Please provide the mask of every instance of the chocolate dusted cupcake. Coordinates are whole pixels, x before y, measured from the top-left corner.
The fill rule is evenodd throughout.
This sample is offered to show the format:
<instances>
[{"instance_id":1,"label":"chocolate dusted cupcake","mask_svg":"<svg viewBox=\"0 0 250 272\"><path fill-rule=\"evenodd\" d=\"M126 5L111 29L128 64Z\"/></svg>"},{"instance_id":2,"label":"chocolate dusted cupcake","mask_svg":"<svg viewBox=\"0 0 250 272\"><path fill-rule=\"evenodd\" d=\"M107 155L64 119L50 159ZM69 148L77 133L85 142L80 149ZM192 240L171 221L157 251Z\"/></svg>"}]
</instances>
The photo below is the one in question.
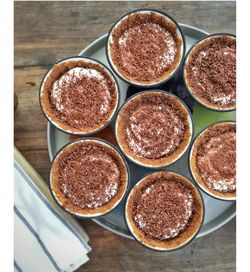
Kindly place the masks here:
<instances>
[{"instance_id":1,"label":"chocolate dusted cupcake","mask_svg":"<svg viewBox=\"0 0 250 272\"><path fill-rule=\"evenodd\" d=\"M86 138L71 142L60 150L53 160L50 173L50 185L52 194L58 203L67 211L75 215L82 217L94 217L102 215L114 209L120 202L124 196L128 187L129 175L127 163L120 153L110 144L102 140L91 138Z\"/></svg>"},{"instance_id":2,"label":"chocolate dusted cupcake","mask_svg":"<svg viewBox=\"0 0 250 272\"><path fill-rule=\"evenodd\" d=\"M189 91L196 101L209 109L221 111L231 111L236 109L236 36L229 34L213 34L200 41L192 47L187 55L184 65L184 81Z\"/></svg>"},{"instance_id":3,"label":"chocolate dusted cupcake","mask_svg":"<svg viewBox=\"0 0 250 272\"><path fill-rule=\"evenodd\" d=\"M226 121L211 125L199 134L194 141L190 150L189 163L192 176L202 190L209 195L221 200L236 200L236 123L232 121Z\"/></svg>"},{"instance_id":4,"label":"chocolate dusted cupcake","mask_svg":"<svg viewBox=\"0 0 250 272\"><path fill-rule=\"evenodd\" d=\"M202 225L204 216L204 205L201 195L194 185L186 178L176 173L164 171L158 172L148 175L139 181L132 189L128 196L125 207L125 216L128 227L133 236L143 245L151 249L162 251L168 251L175 250L189 243L198 233Z\"/></svg>"},{"instance_id":5,"label":"chocolate dusted cupcake","mask_svg":"<svg viewBox=\"0 0 250 272\"><path fill-rule=\"evenodd\" d=\"M115 125L115 134L118 145L125 155L132 161L142 166L153 168L159 168L164 167L174 162L184 154L191 142L193 130L193 126L190 112L181 100L174 95L163 91L153 90L139 93L130 98L122 107L118 113Z\"/></svg>"},{"instance_id":6,"label":"chocolate dusted cupcake","mask_svg":"<svg viewBox=\"0 0 250 272\"><path fill-rule=\"evenodd\" d=\"M84 57L72 57L59 62L52 67L45 76L41 84L40 91L40 103L44 113L48 120L59 129L65 132L72 134L87 135L95 133L105 127L109 124L117 109L119 101L119 88L117 83L111 72L102 64L95 60Z\"/></svg>"},{"instance_id":7,"label":"chocolate dusted cupcake","mask_svg":"<svg viewBox=\"0 0 250 272\"><path fill-rule=\"evenodd\" d=\"M129 83L134 85L147 87L151 86L155 86L169 80L179 68L183 59L185 50L185 42L184 37L177 23L168 15L159 11L148 9L142 9L133 11L123 16L114 24L109 33L107 45L107 58L112 68L120 78Z\"/></svg>"}]
</instances>

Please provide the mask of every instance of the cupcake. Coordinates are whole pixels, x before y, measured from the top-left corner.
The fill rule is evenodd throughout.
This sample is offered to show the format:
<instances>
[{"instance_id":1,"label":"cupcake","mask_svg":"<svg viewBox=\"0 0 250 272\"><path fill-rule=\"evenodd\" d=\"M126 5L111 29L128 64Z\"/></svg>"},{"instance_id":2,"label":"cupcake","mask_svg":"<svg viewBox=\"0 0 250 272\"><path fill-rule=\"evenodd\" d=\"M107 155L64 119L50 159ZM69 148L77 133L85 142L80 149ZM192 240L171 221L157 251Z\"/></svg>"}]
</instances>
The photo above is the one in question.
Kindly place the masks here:
<instances>
[{"instance_id":1,"label":"cupcake","mask_svg":"<svg viewBox=\"0 0 250 272\"><path fill-rule=\"evenodd\" d=\"M191 116L189 111L182 101L172 94L162 91L157 91L153 90L139 93L128 100L123 106L118 113L115 125L115 134L118 145L124 154L132 161L142 166L154 168L164 167L174 162L182 156L187 149L191 141L193 129Z\"/></svg>"},{"instance_id":2,"label":"cupcake","mask_svg":"<svg viewBox=\"0 0 250 272\"><path fill-rule=\"evenodd\" d=\"M230 111L236 109L236 37L229 34L214 34L203 39L193 46L187 55L184 65L184 81L189 91L196 101L209 109L221 111Z\"/></svg>"},{"instance_id":3,"label":"cupcake","mask_svg":"<svg viewBox=\"0 0 250 272\"><path fill-rule=\"evenodd\" d=\"M124 196L128 185L129 174L127 165L121 154L109 143L93 138L85 138L70 143L61 149L55 157L52 164L50 174L50 185L52 194L59 205L74 215L82 217L94 217L102 215L114 209L120 202Z\"/></svg>"},{"instance_id":4,"label":"cupcake","mask_svg":"<svg viewBox=\"0 0 250 272\"><path fill-rule=\"evenodd\" d=\"M202 190L209 195L221 200L236 200L236 123L231 121L216 123L203 130L195 139L190 150L189 163L192 176Z\"/></svg>"},{"instance_id":5,"label":"cupcake","mask_svg":"<svg viewBox=\"0 0 250 272\"><path fill-rule=\"evenodd\" d=\"M41 84L40 91L40 103L44 113L48 120L59 129L70 134L89 135L101 130L109 124L117 109L119 100L119 92L117 83L111 72L102 64L95 60L83 57L73 57L61 61L53 66L45 76Z\"/></svg>"},{"instance_id":6,"label":"cupcake","mask_svg":"<svg viewBox=\"0 0 250 272\"><path fill-rule=\"evenodd\" d=\"M107 43L107 58L114 72L123 80L133 85L150 87L161 84L171 78L180 66L185 52L185 43L184 38L178 25L171 17L166 14L159 11L147 9L133 11L121 17L110 30Z\"/></svg>"},{"instance_id":7,"label":"cupcake","mask_svg":"<svg viewBox=\"0 0 250 272\"><path fill-rule=\"evenodd\" d=\"M151 174L140 180L134 187L129 194L126 202L125 211L126 222L131 233L141 244L153 250L166 251L176 250L190 242L198 233L203 223L204 211L203 201L199 192L193 184L186 178L176 173L163 171Z\"/></svg>"}]
</instances>

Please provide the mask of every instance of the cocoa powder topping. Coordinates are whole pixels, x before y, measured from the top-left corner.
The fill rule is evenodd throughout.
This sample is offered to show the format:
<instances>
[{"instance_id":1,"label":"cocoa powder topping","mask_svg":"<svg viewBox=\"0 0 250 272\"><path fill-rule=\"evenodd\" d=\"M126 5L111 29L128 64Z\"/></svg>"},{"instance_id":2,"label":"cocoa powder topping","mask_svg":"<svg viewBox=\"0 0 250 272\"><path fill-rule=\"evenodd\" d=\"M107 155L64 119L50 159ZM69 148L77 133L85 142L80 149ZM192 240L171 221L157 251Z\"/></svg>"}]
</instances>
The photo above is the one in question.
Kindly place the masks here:
<instances>
[{"instance_id":1,"label":"cocoa powder topping","mask_svg":"<svg viewBox=\"0 0 250 272\"><path fill-rule=\"evenodd\" d=\"M228 40L222 37L217 37L213 42L203 46L198 47L192 54L191 61L187 64L186 73L188 83L194 95L199 99L203 99L210 105L222 108L232 107L235 106L236 100L236 43Z\"/></svg>"},{"instance_id":2,"label":"cocoa powder topping","mask_svg":"<svg viewBox=\"0 0 250 272\"><path fill-rule=\"evenodd\" d=\"M111 52L113 62L118 68L121 74L138 82L149 82L157 79L171 69L177 57L177 39L175 35L176 27L166 23L162 17L153 13L149 14L139 14L132 14L114 30L112 35Z\"/></svg>"},{"instance_id":3,"label":"cocoa powder topping","mask_svg":"<svg viewBox=\"0 0 250 272\"><path fill-rule=\"evenodd\" d=\"M184 121L185 117L183 113L179 109L174 98L163 94L155 94L150 95L146 94L141 96L141 100L130 101L128 106L122 116L124 125L123 129L126 139L127 144L133 153L141 157L149 159L158 159L164 157L166 157L175 151L183 140L184 134L187 128Z\"/></svg>"},{"instance_id":4,"label":"cocoa powder topping","mask_svg":"<svg viewBox=\"0 0 250 272\"><path fill-rule=\"evenodd\" d=\"M77 129L94 128L98 127L107 122L115 107L115 95L114 90L111 89L112 82L108 75L92 68L76 67L69 70L62 75L54 83L50 95L50 103L55 115L62 121L71 127Z\"/></svg>"},{"instance_id":5,"label":"cocoa powder topping","mask_svg":"<svg viewBox=\"0 0 250 272\"><path fill-rule=\"evenodd\" d=\"M188 225L194 209L193 198L191 191L179 182L177 177L172 177L168 179L159 177L157 180L153 180L140 190L136 192L136 194L133 205L133 219L140 230L149 238L157 240L167 240L178 236Z\"/></svg>"},{"instance_id":6,"label":"cocoa powder topping","mask_svg":"<svg viewBox=\"0 0 250 272\"><path fill-rule=\"evenodd\" d=\"M234 192L236 189L236 126L232 124L233 125L224 125L219 127L215 127L208 130L198 148L197 153L196 162L202 179L210 189L222 192Z\"/></svg>"},{"instance_id":7,"label":"cocoa powder topping","mask_svg":"<svg viewBox=\"0 0 250 272\"><path fill-rule=\"evenodd\" d=\"M70 152L64 153L60 156L58 176L58 181L60 189L65 196L74 205L79 208L92 209L102 206L109 202L116 194L119 188L120 184L121 171L120 166L116 159L110 151L101 145L86 142L73 146Z\"/></svg>"}]
</instances>

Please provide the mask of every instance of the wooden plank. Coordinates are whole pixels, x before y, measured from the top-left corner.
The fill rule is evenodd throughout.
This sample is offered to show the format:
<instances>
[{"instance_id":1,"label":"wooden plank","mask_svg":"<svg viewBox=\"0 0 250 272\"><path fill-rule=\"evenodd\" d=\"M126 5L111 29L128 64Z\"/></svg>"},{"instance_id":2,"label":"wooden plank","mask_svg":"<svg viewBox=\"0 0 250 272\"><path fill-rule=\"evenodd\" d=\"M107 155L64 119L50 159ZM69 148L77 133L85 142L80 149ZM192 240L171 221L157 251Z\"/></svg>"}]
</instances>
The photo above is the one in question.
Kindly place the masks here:
<instances>
[{"instance_id":1,"label":"wooden plank","mask_svg":"<svg viewBox=\"0 0 250 272\"><path fill-rule=\"evenodd\" d=\"M91 42L108 31L113 23L122 15L130 10L143 7L146 8L153 7L169 13L179 22L190 24L194 26L199 27L209 32L230 32L235 33L235 2L226 2L222 4L219 2L123 2L90 2L16 2L14 7L15 17L15 29L14 33L15 43L15 66L40 65L48 65L68 56L76 55Z\"/></svg>"},{"instance_id":2,"label":"wooden plank","mask_svg":"<svg viewBox=\"0 0 250 272\"><path fill-rule=\"evenodd\" d=\"M21 68L15 69L15 91L18 97L18 106L14 116L14 139L15 145L46 181L47 179L48 173L50 166L50 162L47 149L47 141L46 134L47 122L40 108L38 92L39 91L40 82L47 69L44 67L29 67L25 68Z\"/></svg>"},{"instance_id":3,"label":"wooden plank","mask_svg":"<svg viewBox=\"0 0 250 272\"><path fill-rule=\"evenodd\" d=\"M235 271L235 219L221 229L208 236L196 240L182 250L169 253L162 253L154 252L141 246L136 242L128 240L125 238L114 235L100 227L96 227L93 223L84 221L85 228L90 235L90 244L94 250L90 254L90 261L87 265L82 267L77 271L135 271L159 271L176 272L180 271L191 272L209 272L213 271L220 272Z\"/></svg>"}]
</instances>

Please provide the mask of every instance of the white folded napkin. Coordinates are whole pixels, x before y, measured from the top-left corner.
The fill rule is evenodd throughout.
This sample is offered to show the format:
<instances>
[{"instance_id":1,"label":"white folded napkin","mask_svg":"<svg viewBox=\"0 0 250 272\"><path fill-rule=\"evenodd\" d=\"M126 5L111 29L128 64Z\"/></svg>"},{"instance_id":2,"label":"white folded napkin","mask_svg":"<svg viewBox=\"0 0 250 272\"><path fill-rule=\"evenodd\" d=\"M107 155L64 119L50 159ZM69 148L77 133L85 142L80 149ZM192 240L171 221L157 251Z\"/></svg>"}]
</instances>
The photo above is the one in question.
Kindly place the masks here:
<instances>
[{"instance_id":1,"label":"white folded napkin","mask_svg":"<svg viewBox=\"0 0 250 272\"><path fill-rule=\"evenodd\" d=\"M73 217L61 209L55 202L49 190L47 185L23 157L19 151L15 147L14 177L14 253L15 259L14 261L15 271L31 272L35 272L73 271L89 260L87 254L91 249L87 243L88 237L86 233Z\"/></svg>"}]
</instances>

